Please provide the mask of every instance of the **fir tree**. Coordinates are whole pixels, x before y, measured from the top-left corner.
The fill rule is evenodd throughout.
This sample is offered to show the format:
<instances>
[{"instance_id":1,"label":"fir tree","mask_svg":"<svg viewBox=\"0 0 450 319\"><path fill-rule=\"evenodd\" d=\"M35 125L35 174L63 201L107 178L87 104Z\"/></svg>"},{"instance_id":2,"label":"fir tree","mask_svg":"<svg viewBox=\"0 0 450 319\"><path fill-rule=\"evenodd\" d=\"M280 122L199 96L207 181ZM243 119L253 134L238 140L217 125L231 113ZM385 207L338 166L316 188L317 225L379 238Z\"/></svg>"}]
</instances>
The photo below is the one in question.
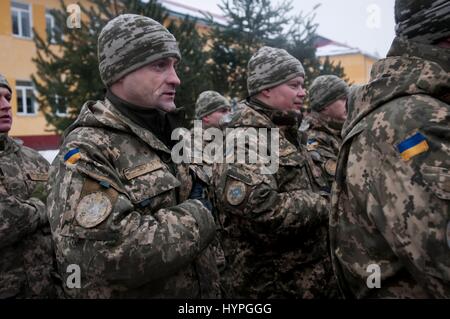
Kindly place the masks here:
<instances>
[{"instance_id":1,"label":"fir tree","mask_svg":"<svg viewBox=\"0 0 450 319\"><path fill-rule=\"evenodd\" d=\"M343 69L340 65L334 65L326 58L323 64L316 56L315 40L317 36L317 24L314 20L316 7L310 12L306 14L301 13L296 16L291 16L292 6L290 1L285 1L275 7L269 0L222 0L220 7L228 21L227 25L215 25L211 36L213 43L210 52L212 63L210 64L214 87L223 94L241 99L247 96L246 81L246 76L248 60L260 47L267 45L286 49L291 54L301 61L305 69L306 75L305 86L307 87L314 78L322 74L334 74L341 77L345 76Z\"/></svg>"},{"instance_id":2,"label":"fir tree","mask_svg":"<svg viewBox=\"0 0 450 319\"><path fill-rule=\"evenodd\" d=\"M287 14L292 8L291 1L284 1L276 6L272 5L270 0L222 0L222 4L219 6L227 20L227 25L220 25L216 24L211 34L212 41L212 45L210 53L212 62L210 65L213 80L213 84L216 90L231 97L242 98L246 96L246 70L248 61L253 54L261 47L270 42L278 42L283 36L283 30L289 22Z\"/></svg>"},{"instance_id":3,"label":"fir tree","mask_svg":"<svg viewBox=\"0 0 450 319\"><path fill-rule=\"evenodd\" d=\"M293 21L286 35L286 40L283 46L288 52L301 61L305 69L305 87L308 87L318 75L333 74L345 79L345 74L343 69L340 64L334 65L327 56L322 63L316 55L316 49L315 44L317 37L317 32L316 32L318 25L315 21L316 11L320 5L315 5L311 12L305 14L302 12L291 20Z\"/></svg>"}]
</instances>

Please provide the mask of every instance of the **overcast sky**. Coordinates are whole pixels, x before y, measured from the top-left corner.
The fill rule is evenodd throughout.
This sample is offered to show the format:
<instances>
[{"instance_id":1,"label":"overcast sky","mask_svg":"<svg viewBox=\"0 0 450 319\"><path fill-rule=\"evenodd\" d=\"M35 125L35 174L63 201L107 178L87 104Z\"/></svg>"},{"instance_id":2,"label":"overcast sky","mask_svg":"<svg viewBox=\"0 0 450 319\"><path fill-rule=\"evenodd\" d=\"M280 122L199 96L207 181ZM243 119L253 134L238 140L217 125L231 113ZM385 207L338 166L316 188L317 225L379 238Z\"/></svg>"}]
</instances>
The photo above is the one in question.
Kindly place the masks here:
<instances>
[{"instance_id":1,"label":"overcast sky","mask_svg":"<svg viewBox=\"0 0 450 319\"><path fill-rule=\"evenodd\" d=\"M295 14L301 11L308 12L317 4L321 2L321 6L316 10L316 21L319 25L318 32L321 35L331 39L360 49L368 53L378 55L380 58L385 56L394 37L394 0L294 0L292 2L294 9L292 13ZM215 13L222 13L217 4L221 3L221 0L174 0L176 1ZM271 0L275 4L279 2L278 0Z\"/></svg>"}]
</instances>

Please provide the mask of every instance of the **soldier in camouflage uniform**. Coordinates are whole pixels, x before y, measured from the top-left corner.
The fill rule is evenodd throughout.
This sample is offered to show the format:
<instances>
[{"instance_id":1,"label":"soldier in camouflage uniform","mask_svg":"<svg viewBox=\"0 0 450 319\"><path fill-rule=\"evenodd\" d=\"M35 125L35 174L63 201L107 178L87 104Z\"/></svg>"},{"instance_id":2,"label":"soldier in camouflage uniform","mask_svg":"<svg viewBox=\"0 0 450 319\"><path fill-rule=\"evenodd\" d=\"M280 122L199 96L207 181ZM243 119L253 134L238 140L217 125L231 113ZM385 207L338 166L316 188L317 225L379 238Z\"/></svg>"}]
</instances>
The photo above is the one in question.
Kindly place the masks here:
<instances>
[{"instance_id":1,"label":"soldier in camouflage uniform","mask_svg":"<svg viewBox=\"0 0 450 319\"><path fill-rule=\"evenodd\" d=\"M332 200L333 205L330 229L333 263L341 289L348 298L450 298L450 85L450 2L446 0L421 1L417 0L397 0L395 4L396 36L386 58L375 63L372 69L370 83L351 91L348 104L349 112L348 119L343 129L343 143L338 160L336 176L337 185Z\"/></svg>"},{"instance_id":2,"label":"soldier in camouflage uniform","mask_svg":"<svg viewBox=\"0 0 450 319\"><path fill-rule=\"evenodd\" d=\"M337 156L342 142L341 135L342 126L346 118L346 102L349 88L347 84L341 79L334 75L324 75L316 78L310 87L309 94L310 107L312 112L306 116L301 125L306 132L307 149L316 164L322 169L323 175L327 177L329 191L334 180Z\"/></svg>"},{"instance_id":3,"label":"soldier in camouflage uniform","mask_svg":"<svg viewBox=\"0 0 450 319\"><path fill-rule=\"evenodd\" d=\"M112 19L100 32L98 50L100 75L108 90L104 101L88 101L83 107L78 118L67 130L59 153L50 170L50 182L53 188L49 196L48 209L59 269L66 282L69 274L66 270L69 264L79 265L81 272L81 289L64 287L68 297L99 298L219 298L219 277L210 245L216 233L214 220L204 198L193 195L190 190L202 184L201 177L193 174L188 167L174 164L171 157L171 132L180 122L180 112L174 105L175 89L180 83L174 68L181 57L175 38L165 27L148 17L126 14Z\"/></svg>"},{"instance_id":4,"label":"soldier in camouflage uniform","mask_svg":"<svg viewBox=\"0 0 450 319\"><path fill-rule=\"evenodd\" d=\"M229 297L248 298L315 298L335 296L336 290L327 248L328 202L325 193L319 194L321 183L311 170L311 162L305 150L298 143L297 134L300 111L305 94L303 87L305 73L301 63L284 50L268 47L263 47L253 55L248 64L248 84L249 98L241 104L238 111L233 114L227 128L250 128L279 129L279 147L278 170L271 175L264 171L264 166L259 163L231 163L227 161L222 165L215 166L213 173L213 183L215 187L215 200L223 235L223 243L227 264L223 276L223 283Z\"/></svg>"},{"instance_id":5,"label":"soldier in camouflage uniform","mask_svg":"<svg viewBox=\"0 0 450 319\"><path fill-rule=\"evenodd\" d=\"M10 104L12 91L5 77L0 75L0 193L0 298L51 298L56 297L54 284L52 279L53 263L53 250L45 205L46 199L45 184L47 180L48 162L37 152L12 139L8 135L12 122L11 106Z\"/></svg>"},{"instance_id":6,"label":"soldier in camouflage uniform","mask_svg":"<svg viewBox=\"0 0 450 319\"><path fill-rule=\"evenodd\" d=\"M204 91L199 96L195 105L195 120L202 120L202 128L205 129L215 128L220 130L222 127L222 120L229 115L231 108L230 102L224 97L216 91ZM220 140L208 140L203 138L200 140L194 140L194 144L196 148L201 148L201 152L202 156L200 165L210 180L212 176L212 169L214 162L214 157L209 156L208 152L203 152L207 144L216 142L220 143L224 141ZM220 239L219 233L213 243L213 248L216 261L219 271L223 270L225 266L225 258ZM211 197L214 190L209 187L207 196ZM216 210L213 206L212 208L214 216L217 218Z\"/></svg>"},{"instance_id":7,"label":"soldier in camouflage uniform","mask_svg":"<svg viewBox=\"0 0 450 319\"><path fill-rule=\"evenodd\" d=\"M203 91L199 96L196 102L195 109L195 119L202 120L203 128L206 129L212 127L220 128L220 120L230 112L231 106L230 102L224 97L217 92L213 91Z\"/></svg>"},{"instance_id":8,"label":"soldier in camouflage uniform","mask_svg":"<svg viewBox=\"0 0 450 319\"><path fill-rule=\"evenodd\" d=\"M229 115L231 107L230 102L224 97L217 92L213 91L203 91L199 96L196 102L195 107L195 120L202 120L202 129L214 128L221 129L222 119L228 115ZM203 154L203 167L208 176L211 177L212 173L211 171L212 167L212 159L207 156L209 154ZM202 151L204 148L205 144L211 142L206 140L202 140Z\"/></svg>"}]
</instances>

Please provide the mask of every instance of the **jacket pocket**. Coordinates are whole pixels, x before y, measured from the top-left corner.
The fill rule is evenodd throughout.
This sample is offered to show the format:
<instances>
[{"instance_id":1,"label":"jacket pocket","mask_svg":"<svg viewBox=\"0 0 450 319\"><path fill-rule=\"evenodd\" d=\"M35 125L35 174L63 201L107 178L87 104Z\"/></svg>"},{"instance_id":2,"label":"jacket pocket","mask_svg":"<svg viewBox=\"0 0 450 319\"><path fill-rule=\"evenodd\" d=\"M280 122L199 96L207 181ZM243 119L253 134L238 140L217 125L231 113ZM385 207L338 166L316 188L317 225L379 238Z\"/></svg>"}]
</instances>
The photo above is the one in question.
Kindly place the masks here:
<instances>
[{"instance_id":1,"label":"jacket pocket","mask_svg":"<svg viewBox=\"0 0 450 319\"><path fill-rule=\"evenodd\" d=\"M163 207L167 207L176 204L175 192L170 191L181 185L180 181L168 170L163 163L158 160L154 160L134 167L124 169L123 174L126 180L125 188L131 199L132 203L141 207L151 206L152 208Z\"/></svg>"},{"instance_id":2,"label":"jacket pocket","mask_svg":"<svg viewBox=\"0 0 450 319\"><path fill-rule=\"evenodd\" d=\"M450 200L450 170L446 168L434 166L430 166L425 164L423 164L421 168L422 175L425 182L430 188L436 196L442 199L446 200Z\"/></svg>"}]
</instances>

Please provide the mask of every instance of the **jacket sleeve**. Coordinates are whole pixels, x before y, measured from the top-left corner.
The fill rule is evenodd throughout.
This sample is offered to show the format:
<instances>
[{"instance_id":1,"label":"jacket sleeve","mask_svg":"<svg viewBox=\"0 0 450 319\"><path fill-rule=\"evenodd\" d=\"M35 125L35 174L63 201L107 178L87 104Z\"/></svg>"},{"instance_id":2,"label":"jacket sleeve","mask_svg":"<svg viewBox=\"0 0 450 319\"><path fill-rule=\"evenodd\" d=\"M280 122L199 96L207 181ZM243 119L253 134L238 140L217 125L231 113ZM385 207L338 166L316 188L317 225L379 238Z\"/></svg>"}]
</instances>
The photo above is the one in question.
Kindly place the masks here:
<instances>
[{"instance_id":1,"label":"jacket sleeve","mask_svg":"<svg viewBox=\"0 0 450 319\"><path fill-rule=\"evenodd\" d=\"M281 191L274 176L270 174L260 174L257 165L227 164L225 169L220 171L219 184L215 191L216 204L222 213L235 215L242 219L240 226L246 228L249 234L256 236L261 233L268 232L275 233L281 237L295 235L326 220L329 211L327 199L312 191L299 189L286 192Z\"/></svg>"},{"instance_id":2,"label":"jacket sleeve","mask_svg":"<svg viewBox=\"0 0 450 319\"><path fill-rule=\"evenodd\" d=\"M336 159L338 154L335 154L332 143L333 143L330 139L325 133L321 132L314 131L310 131L308 134L307 150L310 152L316 152L322 157L327 158L331 158Z\"/></svg>"},{"instance_id":3,"label":"jacket sleeve","mask_svg":"<svg viewBox=\"0 0 450 319\"><path fill-rule=\"evenodd\" d=\"M130 286L139 285L174 273L194 260L213 239L215 232L215 224L210 212L197 200L186 200L173 207L164 206L152 213L145 213L137 204L133 203L128 192L124 190L119 177L109 166L108 160L93 144L78 141L67 144L51 168L50 181L54 186L49 196L49 216L53 234L58 252L66 262L80 265L82 271L92 272L99 271L104 278ZM81 157L75 164L64 163L63 152L75 148L79 149Z\"/></svg>"},{"instance_id":4,"label":"jacket sleeve","mask_svg":"<svg viewBox=\"0 0 450 319\"><path fill-rule=\"evenodd\" d=\"M329 182L330 186L334 179L337 160L337 150L339 149L339 145L336 145L336 140L334 140L322 132L310 131L308 134L307 150L315 164L321 168L323 177L326 177Z\"/></svg>"},{"instance_id":5,"label":"jacket sleeve","mask_svg":"<svg viewBox=\"0 0 450 319\"><path fill-rule=\"evenodd\" d=\"M28 200L21 200L16 197L11 195L9 196L2 195L0 199L0 248L10 245L15 242L32 233L45 222L45 205L39 200L35 198L31 198Z\"/></svg>"},{"instance_id":6,"label":"jacket sleeve","mask_svg":"<svg viewBox=\"0 0 450 319\"><path fill-rule=\"evenodd\" d=\"M32 181L28 179L28 172L35 173L43 173L48 171L48 163L38 152L22 147L17 153L19 157L23 157L25 163L32 163L32 168L17 164L16 155L8 159L2 159L12 163L18 169L22 171L21 176L26 179L25 184L29 185L40 185L33 189L27 188L29 192L24 191L19 194L12 190L8 191L3 183L8 183L8 179L3 180L0 184L0 248L10 245L21 240L26 236L34 232L39 228L46 225L45 190L45 183L43 179L38 182ZM32 169L36 167L39 169Z\"/></svg>"}]
</instances>

